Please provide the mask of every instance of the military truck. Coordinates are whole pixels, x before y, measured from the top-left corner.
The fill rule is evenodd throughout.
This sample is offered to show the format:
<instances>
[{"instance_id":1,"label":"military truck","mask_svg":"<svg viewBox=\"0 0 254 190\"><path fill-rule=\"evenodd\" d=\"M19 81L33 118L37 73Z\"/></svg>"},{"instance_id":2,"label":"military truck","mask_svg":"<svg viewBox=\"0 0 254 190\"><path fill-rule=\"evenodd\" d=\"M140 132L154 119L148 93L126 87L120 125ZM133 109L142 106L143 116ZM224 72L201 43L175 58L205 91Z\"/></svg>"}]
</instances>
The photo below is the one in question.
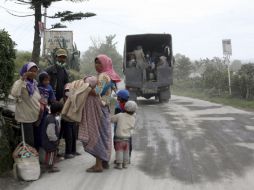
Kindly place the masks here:
<instances>
[{"instance_id":1,"label":"military truck","mask_svg":"<svg viewBox=\"0 0 254 190\"><path fill-rule=\"evenodd\" d=\"M127 35L125 39L124 53L123 64L123 73L124 71L126 89L128 89L130 93L130 100L136 100L138 96L148 99L152 97L159 100L159 102L168 102L171 96L170 87L173 82L173 63L174 61L172 49L172 38L170 34L138 34L134 35Z\"/></svg>"}]
</instances>

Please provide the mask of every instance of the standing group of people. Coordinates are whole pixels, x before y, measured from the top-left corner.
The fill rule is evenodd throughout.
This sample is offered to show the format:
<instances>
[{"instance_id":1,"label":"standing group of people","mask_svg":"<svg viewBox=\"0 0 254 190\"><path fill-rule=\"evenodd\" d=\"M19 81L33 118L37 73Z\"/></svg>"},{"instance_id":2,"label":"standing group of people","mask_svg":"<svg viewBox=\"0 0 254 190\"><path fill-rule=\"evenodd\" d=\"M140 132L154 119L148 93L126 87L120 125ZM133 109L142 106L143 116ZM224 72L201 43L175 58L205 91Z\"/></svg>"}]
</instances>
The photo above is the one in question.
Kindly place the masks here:
<instances>
[{"instance_id":1,"label":"standing group of people","mask_svg":"<svg viewBox=\"0 0 254 190\"><path fill-rule=\"evenodd\" d=\"M87 76L81 82L86 84L79 89L79 95L85 91L89 93L76 97L71 88L76 85L69 85L68 76L67 72L65 68L67 53L64 49L60 49L56 52L57 62L39 74L39 83L35 80L38 72L38 66L32 62L25 64L20 71L20 79L15 82L12 88L11 94L16 98L16 104L15 119L23 125L24 130L25 142L37 149L42 148L46 151L45 159L49 172L55 172L60 171L54 165L58 151L59 138L65 137L65 158L71 158L81 154L76 151L76 139L81 140L85 151L93 155L96 159L95 164L86 170L89 172L100 172L109 167L112 146L111 125L110 120L114 125L114 147L116 151L116 155L115 164L117 169L127 168L127 164L130 163L131 141L131 133L135 124L135 114L137 107L136 103L132 101L128 101L128 90L121 90L117 92L118 101L115 111L115 115L110 118L110 110L111 96L112 92L117 90L116 83L121 81L120 76L113 70L112 61L107 55L98 55L95 59L95 68L97 72L97 77ZM61 114L63 107L66 108L66 101L80 103L74 107L82 107L80 113L81 118L79 122L67 119L63 117L60 122L55 117ZM72 100L76 98L80 100Z\"/></svg>"}]
</instances>

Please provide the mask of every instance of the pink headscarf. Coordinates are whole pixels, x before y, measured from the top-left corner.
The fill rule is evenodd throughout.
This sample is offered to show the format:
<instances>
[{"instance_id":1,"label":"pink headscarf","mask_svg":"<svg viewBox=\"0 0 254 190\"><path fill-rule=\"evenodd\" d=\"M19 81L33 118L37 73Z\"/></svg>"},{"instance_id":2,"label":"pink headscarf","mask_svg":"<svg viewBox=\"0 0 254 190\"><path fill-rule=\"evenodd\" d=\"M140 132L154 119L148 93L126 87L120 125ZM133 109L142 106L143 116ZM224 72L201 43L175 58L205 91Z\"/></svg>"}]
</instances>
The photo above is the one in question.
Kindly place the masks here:
<instances>
[{"instance_id":1,"label":"pink headscarf","mask_svg":"<svg viewBox=\"0 0 254 190\"><path fill-rule=\"evenodd\" d=\"M111 58L110 59L107 55L101 54L96 57L101 62L102 66L102 71L99 73L106 73L111 79L112 80L117 83L121 81L121 79L119 75L114 71Z\"/></svg>"}]
</instances>

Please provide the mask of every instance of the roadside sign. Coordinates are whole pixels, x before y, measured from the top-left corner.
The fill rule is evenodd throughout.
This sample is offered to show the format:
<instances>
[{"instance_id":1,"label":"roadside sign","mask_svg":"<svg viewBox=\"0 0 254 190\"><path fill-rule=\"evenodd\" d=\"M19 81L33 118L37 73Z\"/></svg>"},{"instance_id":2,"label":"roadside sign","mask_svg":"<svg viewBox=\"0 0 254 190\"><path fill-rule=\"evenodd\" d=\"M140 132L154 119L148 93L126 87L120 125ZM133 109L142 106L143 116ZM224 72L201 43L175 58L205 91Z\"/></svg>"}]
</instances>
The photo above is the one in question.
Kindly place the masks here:
<instances>
[{"instance_id":1,"label":"roadside sign","mask_svg":"<svg viewBox=\"0 0 254 190\"><path fill-rule=\"evenodd\" d=\"M223 55L232 55L232 54L231 39L226 39L222 40L223 51Z\"/></svg>"},{"instance_id":2,"label":"roadside sign","mask_svg":"<svg viewBox=\"0 0 254 190\"><path fill-rule=\"evenodd\" d=\"M56 48L60 48L60 43L62 47L64 43L66 45L66 49L71 50L73 49L73 32L71 31L45 31L45 44L44 49L45 47L46 52L49 52L55 49Z\"/></svg>"}]
</instances>

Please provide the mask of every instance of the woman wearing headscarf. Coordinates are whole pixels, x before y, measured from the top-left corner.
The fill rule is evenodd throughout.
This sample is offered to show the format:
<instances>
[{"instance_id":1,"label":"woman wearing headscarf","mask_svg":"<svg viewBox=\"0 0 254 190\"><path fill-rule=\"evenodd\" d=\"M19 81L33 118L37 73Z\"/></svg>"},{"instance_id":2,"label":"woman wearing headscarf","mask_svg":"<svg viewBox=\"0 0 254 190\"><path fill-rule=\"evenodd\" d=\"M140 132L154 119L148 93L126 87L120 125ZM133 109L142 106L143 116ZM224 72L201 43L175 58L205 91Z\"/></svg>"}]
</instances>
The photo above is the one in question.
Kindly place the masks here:
<instances>
[{"instance_id":1,"label":"woman wearing headscarf","mask_svg":"<svg viewBox=\"0 0 254 190\"><path fill-rule=\"evenodd\" d=\"M107 56L102 54L95 57L95 68L98 74L97 77L97 84L90 93L86 100L83 112L81 123L79 129L79 139L83 142L84 150L92 155L96 158L96 163L91 167L87 169L87 172L102 172L103 170L102 161L108 162L110 160L112 145L110 118L110 112L109 108L112 90L116 87L116 83L120 82L121 80L118 74L113 70L112 60Z\"/></svg>"},{"instance_id":2,"label":"woman wearing headscarf","mask_svg":"<svg viewBox=\"0 0 254 190\"><path fill-rule=\"evenodd\" d=\"M34 123L38 120L40 109L40 102L39 102L41 98L39 91L37 87L37 83L35 79L37 75L38 69L37 65L33 62L29 62L24 65L23 66L20 71L20 79L16 81L13 85L11 92L11 95L16 98L16 100L15 119L19 122L23 123L24 132L25 138L26 143L27 143L32 146L34 146Z\"/></svg>"}]
</instances>

